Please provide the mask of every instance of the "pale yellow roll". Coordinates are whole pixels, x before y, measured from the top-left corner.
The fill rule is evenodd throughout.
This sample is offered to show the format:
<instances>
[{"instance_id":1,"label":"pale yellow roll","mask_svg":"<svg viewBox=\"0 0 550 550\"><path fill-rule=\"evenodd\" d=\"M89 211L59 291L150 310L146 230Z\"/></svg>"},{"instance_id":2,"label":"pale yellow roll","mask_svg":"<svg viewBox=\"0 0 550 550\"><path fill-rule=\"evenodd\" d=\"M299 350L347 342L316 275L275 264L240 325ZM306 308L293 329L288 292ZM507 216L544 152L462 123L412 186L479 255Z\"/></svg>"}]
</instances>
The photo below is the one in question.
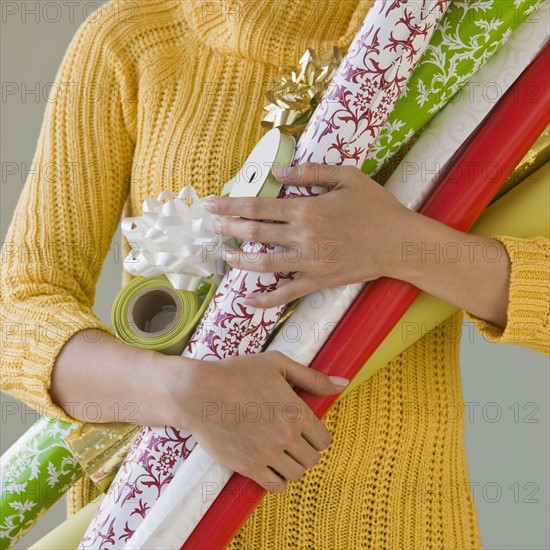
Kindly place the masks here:
<instances>
[{"instance_id":1,"label":"pale yellow roll","mask_svg":"<svg viewBox=\"0 0 550 550\"><path fill-rule=\"evenodd\" d=\"M485 236L500 234L521 237L540 235L550 237L550 163L548 163L489 207L472 229L472 233ZM458 308L423 292L416 300L372 356L342 395L346 394L414 343L427 332L449 317ZM97 499L72 516L30 548L30 550L75 550L99 506L101 499Z\"/></svg>"},{"instance_id":2,"label":"pale yellow roll","mask_svg":"<svg viewBox=\"0 0 550 550\"><path fill-rule=\"evenodd\" d=\"M98 509L103 498L103 494L99 497L89 503L50 532L29 548L29 550L75 550L78 546L87 528Z\"/></svg>"}]
</instances>

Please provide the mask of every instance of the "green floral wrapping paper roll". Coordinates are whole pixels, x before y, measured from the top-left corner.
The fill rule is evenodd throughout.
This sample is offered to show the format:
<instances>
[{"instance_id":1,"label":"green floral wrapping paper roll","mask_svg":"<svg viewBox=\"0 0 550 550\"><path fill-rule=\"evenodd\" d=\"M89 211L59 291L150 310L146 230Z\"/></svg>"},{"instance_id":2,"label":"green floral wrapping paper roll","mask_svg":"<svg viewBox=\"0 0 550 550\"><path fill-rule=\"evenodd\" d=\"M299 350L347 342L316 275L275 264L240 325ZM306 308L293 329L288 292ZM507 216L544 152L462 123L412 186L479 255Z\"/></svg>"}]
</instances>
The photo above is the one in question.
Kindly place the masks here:
<instances>
[{"instance_id":1,"label":"green floral wrapping paper roll","mask_svg":"<svg viewBox=\"0 0 550 550\"><path fill-rule=\"evenodd\" d=\"M131 446L140 426L122 422L106 424L85 423L81 425L42 417L15 443L1 456L0 550L7 549L15 545L68 490L74 483L86 473L102 491L106 490ZM159 349L166 353L174 346L183 348L189 334L200 319L216 290L218 282L217 277L207 277L200 283L195 291L174 290L166 277L162 275L154 278L136 277L121 289L113 307L116 314L115 328L119 329L123 324L131 336L125 341L141 347ZM141 331L139 336L128 324L129 303L123 303L137 296L141 290L160 289L181 301L173 321L159 331L159 326L151 327L151 333ZM149 309L141 307L142 321L146 324L153 321L153 315L159 312L159 305L149 304ZM151 346L151 341L156 341L158 346ZM159 297L154 291L150 297Z\"/></svg>"},{"instance_id":2,"label":"green floral wrapping paper roll","mask_svg":"<svg viewBox=\"0 0 550 550\"><path fill-rule=\"evenodd\" d=\"M1 480L2 496L0 506L0 549L10 549L84 473L82 469L64 442L64 438L77 428L77 425L42 417L1 457Z\"/></svg>"},{"instance_id":3,"label":"green floral wrapping paper roll","mask_svg":"<svg viewBox=\"0 0 550 550\"><path fill-rule=\"evenodd\" d=\"M543 0L479 0L473 1L457 0L452 2L408 82L404 95L399 99L371 149L368 157L362 166L362 171L372 176L393 156L460 91L471 78L509 37L516 28L541 5Z\"/></svg>"}]
</instances>

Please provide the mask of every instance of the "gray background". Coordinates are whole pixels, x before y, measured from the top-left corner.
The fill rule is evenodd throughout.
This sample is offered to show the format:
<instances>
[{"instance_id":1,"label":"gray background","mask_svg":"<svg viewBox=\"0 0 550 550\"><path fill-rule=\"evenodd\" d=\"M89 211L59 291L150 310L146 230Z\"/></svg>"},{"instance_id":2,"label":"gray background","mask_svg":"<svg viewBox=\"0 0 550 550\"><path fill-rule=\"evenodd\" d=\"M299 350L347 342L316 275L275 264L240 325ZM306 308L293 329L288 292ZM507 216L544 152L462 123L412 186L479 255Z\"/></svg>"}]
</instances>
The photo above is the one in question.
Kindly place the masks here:
<instances>
[{"instance_id":1,"label":"gray background","mask_svg":"<svg viewBox=\"0 0 550 550\"><path fill-rule=\"evenodd\" d=\"M460 347L465 400L467 408L466 436L470 477L475 497L484 549L549 549L550 545L548 521L549 509L549 397L550 375L548 357L516 346L490 344L467 326ZM46 103L48 84L52 82L67 46L80 23L102 2L81 0L77 7L63 1L2 1L1 42L1 78L3 91L7 83L15 83L20 93L1 98L1 234L4 239L16 202L25 181L25 172L30 168ZM110 306L120 286L121 265L109 253L98 286L95 311L105 322L110 323ZM2 454L37 418L23 407L22 413L0 424ZM64 500L52 509L16 548L26 548L65 518L65 504ZM19 174L6 177L6 170L15 163L19 167ZM2 409L14 399L1 393ZM6 13L6 5L16 6L18 12L12 16ZM115 243L121 242L119 232L114 238Z\"/></svg>"}]
</instances>

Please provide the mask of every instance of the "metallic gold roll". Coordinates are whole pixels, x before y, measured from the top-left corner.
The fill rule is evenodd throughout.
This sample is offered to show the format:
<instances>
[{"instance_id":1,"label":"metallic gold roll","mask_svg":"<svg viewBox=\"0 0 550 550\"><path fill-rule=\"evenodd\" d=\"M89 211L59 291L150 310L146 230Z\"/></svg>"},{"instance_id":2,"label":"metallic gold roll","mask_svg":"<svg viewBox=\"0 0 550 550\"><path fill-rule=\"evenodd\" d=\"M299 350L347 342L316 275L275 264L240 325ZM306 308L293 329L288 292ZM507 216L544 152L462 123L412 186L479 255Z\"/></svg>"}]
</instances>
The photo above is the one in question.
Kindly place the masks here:
<instances>
[{"instance_id":1,"label":"metallic gold roll","mask_svg":"<svg viewBox=\"0 0 550 550\"><path fill-rule=\"evenodd\" d=\"M129 451L141 426L124 423L118 423L102 424L86 423L72 433L64 440L84 471L102 492L106 492L126 455Z\"/></svg>"},{"instance_id":2,"label":"metallic gold roll","mask_svg":"<svg viewBox=\"0 0 550 550\"><path fill-rule=\"evenodd\" d=\"M494 200L496 200L541 168L546 163L550 161L550 126L547 126L544 132L529 150L508 179L504 184L502 188L496 196Z\"/></svg>"}]
</instances>

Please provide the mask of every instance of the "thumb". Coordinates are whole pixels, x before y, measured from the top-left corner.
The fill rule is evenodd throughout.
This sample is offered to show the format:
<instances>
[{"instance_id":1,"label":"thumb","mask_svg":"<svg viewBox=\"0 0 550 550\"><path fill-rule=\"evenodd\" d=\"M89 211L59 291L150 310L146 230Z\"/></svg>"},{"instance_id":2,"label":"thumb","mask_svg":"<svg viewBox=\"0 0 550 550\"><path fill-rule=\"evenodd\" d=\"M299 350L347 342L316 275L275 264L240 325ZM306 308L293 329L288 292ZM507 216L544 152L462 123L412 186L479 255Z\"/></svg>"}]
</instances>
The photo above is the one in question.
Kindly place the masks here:
<instances>
[{"instance_id":1,"label":"thumb","mask_svg":"<svg viewBox=\"0 0 550 550\"><path fill-rule=\"evenodd\" d=\"M304 366L294 361L289 361L289 365L285 365L285 378L290 384L305 390L314 395L329 395L339 393L350 383L348 379L336 376L329 376Z\"/></svg>"}]
</instances>

